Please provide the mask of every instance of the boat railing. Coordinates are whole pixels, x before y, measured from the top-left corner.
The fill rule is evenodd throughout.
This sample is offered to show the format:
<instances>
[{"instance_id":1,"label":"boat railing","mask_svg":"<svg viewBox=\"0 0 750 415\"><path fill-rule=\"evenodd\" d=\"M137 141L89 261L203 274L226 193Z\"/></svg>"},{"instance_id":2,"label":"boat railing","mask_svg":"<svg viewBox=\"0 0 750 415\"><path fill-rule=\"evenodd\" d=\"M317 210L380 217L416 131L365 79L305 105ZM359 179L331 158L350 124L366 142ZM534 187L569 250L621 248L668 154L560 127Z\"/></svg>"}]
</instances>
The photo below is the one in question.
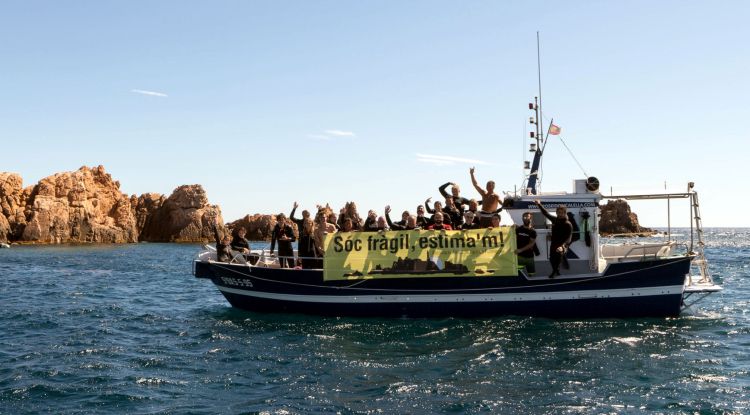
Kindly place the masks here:
<instances>
[{"instance_id":1,"label":"boat railing","mask_svg":"<svg viewBox=\"0 0 750 415\"><path fill-rule=\"evenodd\" d=\"M233 250L233 257L228 263L253 266L264 268L280 268L281 260L290 260L296 265L298 260L315 260L322 261L321 257L305 257L297 255L296 249L292 256L281 256L264 249L259 250L252 250L247 253ZM216 261L216 247L206 244L202 247L206 250L198 254L196 259L201 260L211 260ZM319 268L311 268L314 269L321 269Z\"/></svg>"},{"instance_id":2,"label":"boat railing","mask_svg":"<svg viewBox=\"0 0 750 415\"><path fill-rule=\"evenodd\" d=\"M281 256L276 254L268 253L264 250L261 250L259 260L253 265L258 267L273 268L280 268L282 260L292 261L296 268L298 261L322 261L323 257L315 257L299 256L296 252L290 256ZM323 269L321 268L304 268L307 269ZM252 253L257 253L257 251L253 251Z\"/></svg>"},{"instance_id":3,"label":"boat railing","mask_svg":"<svg viewBox=\"0 0 750 415\"><path fill-rule=\"evenodd\" d=\"M669 241L662 243L655 243L641 244L630 246L625 244L613 245L602 245L600 253L603 259L610 261L616 260L619 262L631 260L641 260L656 259L674 255L675 248L684 248L686 255L689 251L687 244Z\"/></svg>"}]
</instances>

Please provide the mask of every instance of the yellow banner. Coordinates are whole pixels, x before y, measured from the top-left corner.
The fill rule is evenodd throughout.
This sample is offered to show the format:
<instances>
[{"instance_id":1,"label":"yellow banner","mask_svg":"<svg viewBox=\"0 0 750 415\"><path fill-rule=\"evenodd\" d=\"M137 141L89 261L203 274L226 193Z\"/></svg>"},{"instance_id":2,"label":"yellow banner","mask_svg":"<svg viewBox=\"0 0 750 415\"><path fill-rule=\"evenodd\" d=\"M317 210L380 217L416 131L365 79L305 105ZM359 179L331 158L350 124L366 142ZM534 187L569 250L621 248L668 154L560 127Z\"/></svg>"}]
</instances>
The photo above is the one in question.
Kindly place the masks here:
<instances>
[{"instance_id":1,"label":"yellow banner","mask_svg":"<svg viewBox=\"0 0 750 415\"><path fill-rule=\"evenodd\" d=\"M516 237L512 227L499 227L501 228L458 231L431 231L427 230L372 232L343 232L328 234L325 239L324 280L338 280L382 278L447 277L513 276L517 275Z\"/></svg>"}]
</instances>

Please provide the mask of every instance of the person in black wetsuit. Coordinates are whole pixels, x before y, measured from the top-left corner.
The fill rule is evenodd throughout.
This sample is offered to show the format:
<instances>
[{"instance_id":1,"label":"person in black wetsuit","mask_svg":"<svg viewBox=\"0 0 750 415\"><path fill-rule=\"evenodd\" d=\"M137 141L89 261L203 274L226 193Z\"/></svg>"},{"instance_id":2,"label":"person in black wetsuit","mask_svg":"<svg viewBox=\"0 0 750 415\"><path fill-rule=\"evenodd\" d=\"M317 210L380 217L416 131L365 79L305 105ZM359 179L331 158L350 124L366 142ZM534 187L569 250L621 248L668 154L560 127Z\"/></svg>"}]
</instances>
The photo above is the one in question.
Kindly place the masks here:
<instances>
[{"instance_id":1,"label":"person in black wetsuit","mask_svg":"<svg viewBox=\"0 0 750 415\"><path fill-rule=\"evenodd\" d=\"M463 224L463 211L457 207L454 203L453 198L449 197L445 201L446 203L443 209L443 213L449 217L449 221L454 229L460 229Z\"/></svg>"},{"instance_id":2,"label":"person in black wetsuit","mask_svg":"<svg viewBox=\"0 0 750 415\"><path fill-rule=\"evenodd\" d=\"M515 252L518 257L518 264L525 267L528 275L535 275L535 264L534 259L535 255L534 250L537 233L531 224L532 215L530 212L526 212L522 215L523 225L521 226L516 226L515 228L517 243L517 248Z\"/></svg>"},{"instance_id":3,"label":"person in black wetsuit","mask_svg":"<svg viewBox=\"0 0 750 415\"><path fill-rule=\"evenodd\" d=\"M215 224L213 228L216 242L216 249L217 261L224 262L231 262L233 255L231 249L231 239L228 234L221 238L218 231L218 228Z\"/></svg>"},{"instance_id":4,"label":"person in black wetsuit","mask_svg":"<svg viewBox=\"0 0 750 415\"><path fill-rule=\"evenodd\" d=\"M313 268L317 267L318 260L316 261L317 254L316 245L314 237L314 232L315 228L313 219L308 216L308 217L302 220L302 224L300 228L298 228L299 235L298 250L298 256L300 259L301 267L305 269Z\"/></svg>"},{"instance_id":5,"label":"person in black wetsuit","mask_svg":"<svg viewBox=\"0 0 750 415\"><path fill-rule=\"evenodd\" d=\"M423 206L418 204L417 208L417 212L416 221L417 226L421 228L426 228L430 223L429 219L425 217L425 211Z\"/></svg>"},{"instance_id":6,"label":"person in black wetsuit","mask_svg":"<svg viewBox=\"0 0 750 415\"><path fill-rule=\"evenodd\" d=\"M293 208L290 214L289 218L292 222L296 224L301 239L303 232L303 223L306 218L310 218L310 213L307 209L302 211L302 219L298 219L294 217L295 212L299 204L295 201L293 205Z\"/></svg>"},{"instance_id":7,"label":"person in black wetsuit","mask_svg":"<svg viewBox=\"0 0 750 415\"><path fill-rule=\"evenodd\" d=\"M378 231L377 218L377 213L373 210L369 210L367 218L366 218L361 230L365 232L371 232Z\"/></svg>"},{"instance_id":8,"label":"person in black wetsuit","mask_svg":"<svg viewBox=\"0 0 750 415\"><path fill-rule=\"evenodd\" d=\"M470 200L464 197L460 196L460 190L459 186L452 182L449 182L439 187L439 191L442 196L447 199L450 198L452 199L454 204L459 210L462 214L466 209L464 205L469 206ZM452 186L451 191L451 196L446 191L447 186Z\"/></svg>"},{"instance_id":9,"label":"person in black wetsuit","mask_svg":"<svg viewBox=\"0 0 750 415\"><path fill-rule=\"evenodd\" d=\"M549 254L550 258L550 263L552 267L552 272L549 276L550 279L560 275L559 267L563 257L566 253L571 240L573 228L567 217L567 208L563 205L559 205L556 209L556 216L552 216L542 205L540 200L536 199L535 203L543 214L552 222L551 237Z\"/></svg>"},{"instance_id":10,"label":"person in black wetsuit","mask_svg":"<svg viewBox=\"0 0 750 415\"><path fill-rule=\"evenodd\" d=\"M277 217L277 222L272 232L270 253L273 254L276 242L278 241L278 254L280 267L285 268L294 268L294 256L292 244L296 239L292 227L287 223L286 216L281 212Z\"/></svg>"},{"instance_id":11,"label":"person in black wetsuit","mask_svg":"<svg viewBox=\"0 0 750 415\"><path fill-rule=\"evenodd\" d=\"M467 230L470 229L476 229L480 228L480 224L479 220L476 216L474 211L468 210L464 214L464 221L461 229Z\"/></svg>"},{"instance_id":12,"label":"person in black wetsuit","mask_svg":"<svg viewBox=\"0 0 750 415\"><path fill-rule=\"evenodd\" d=\"M293 204L293 208L290 214L289 219L296 224L299 237L298 244L298 255L303 268L308 268L312 267L309 257L315 257L314 242L314 236L312 233L314 229L314 224L308 210L302 210L302 219L298 219L294 216L299 204L295 201ZM307 225L306 227L305 223L309 218L313 226Z\"/></svg>"},{"instance_id":13,"label":"person in black wetsuit","mask_svg":"<svg viewBox=\"0 0 750 415\"><path fill-rule=\"evenodd\" d=\"M445 224L452 225L451 218L443 209L442 204L439 200L434 203L434 209L430 208L429 203L431 200L431 198L427 198L424 205L428 213L432 214L432 216L429 220L429 224L435 224L435 216L437 212L441 213L443 222Z\"/></svg>"},{"instance_id":14,"label":"person in black wetsuit","mask_svg":"<svg viewBox=\"0 0 750 415\"><path fill-rule=\"evenodd\" d=\"M386 205L384 210L385 214L385 217L389 227L393 229L394 229L394 225L402 227L405 226L409 216L411 216L409 212L410 211L406 211L402 212L402 216L401 220L396 222L392 222L389 216L389 214L391 211L390 205Z\"/></svg>"},{"instance_id":15,"label":"person in black wetsuit","mask_svg":"<svg viewBox=\"0 0 750 415\"><path fill-rule=\"evenodd\" d=\"M402 220L397 222L392 222L389 216L391 209L389 205L385 207L385 218L388 225L391 230L411 230L418 229L417 224L416 217L409 215L408 211L403 212Z\"/></svg>"},{"instance_id":16,"label":"person in black wetsuit","mask_svg":"<svg viewBox=\"0 0 750 415\"><path fill-rule=\"evenodd\" d=\"M246 233L246 229L244 227L240 227L237 232L237 233L233 238L231 242L231 248L234 250L239 251L245 254L249 253L249 243L245 237Z\"/></svg>"}]
</instances>

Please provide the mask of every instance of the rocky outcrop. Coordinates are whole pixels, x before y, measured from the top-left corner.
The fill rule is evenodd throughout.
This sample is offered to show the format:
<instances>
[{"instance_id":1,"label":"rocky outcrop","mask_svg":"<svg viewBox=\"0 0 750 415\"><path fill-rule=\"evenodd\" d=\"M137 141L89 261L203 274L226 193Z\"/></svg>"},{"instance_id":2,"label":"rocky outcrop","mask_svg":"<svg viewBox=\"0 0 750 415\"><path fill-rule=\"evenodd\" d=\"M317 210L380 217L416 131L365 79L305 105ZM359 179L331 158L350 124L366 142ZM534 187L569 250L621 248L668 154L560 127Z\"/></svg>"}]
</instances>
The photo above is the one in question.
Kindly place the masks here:
<instances>
[{"instance_id":1,"label":"rocky outcrop","mask_svg":"<svg viewBox=\"0 0 750 415\"><path fill-rule=\"evenodd\" d=\"M232 222L227 225L234 232L241 227L244 227L247 231L246 239L250 240L254 240L258 241L263 240L270 240L272 231L276 223L276 219L274 215L269 215L256 214L252 215L247 215L241 219Z\"/></svg>"},{"instance_id":2,"label":"rocky outcrop","mask_svg":"<svg viewBox=\"0 0 750 415\"><path fill-rule=\"evenodd\" d=\"M652 229L641 227L638 222L638 218L636 214L632 212L630 207L625 200L609 200L606 205L600 206L601 210L599 225L599 231L601 235L625 234L649 235L655 233Z\"/></svg>"},{"instance_id":3,"label":"rocky outcrop","mask_svg":"<svg viewBox=\"0 0 750 415\"><path fill-rule=\"evenodd\" d=\"M144 234L144 229L150 229L154 227L153 222L157 212L161 207L166 199L164 195L157 193L147 193L137 197L135 195L131 196L130 201L131 207L134 212L136 222L136 226L140 238L142 238Z\"/></svg>"},{"instance_id":4,"label":"rocky outcrop","mask_svg":"<svg viewBox=\"0 0 750 415\"><path fill-rule=\"evenodd\" d=\"M25 215L27 222L21 237L22 241L48 243L89 242L120 243L137 241L137 232L128 197L119 190L120 183L111 179L111 175L107 174L102 165L95 168L82 167L74 172L59 173L42 179L33 189L26 203Z\"/></svg>"},{"instance_id":5,"label":"rocky outcrop","mask_svg":"<svg viewBox=\"0 0 750 415\"><path fill-rule=\"evenodd\" d=\"M141 195L136 206L136 217L139 211L144 218L139 240L157 242L188 242L214 239L213 229L215 223L223 224L223 220L218 206L209 204L205 191L200 185L183 185L174 190L172 194L166 199L162 196L158 198L156 194Z\"/></svg>"},{"instance_id":6,"label":"rocky outcrop","mask_svg":"<svg viewBox=\"0 0 750 415\"><path fill-rule=\"evenodd\" d=\"M165 242L188 242L213 240L213 223L218 222L221 229L223 220L218 206L209 205L204 189L199 185L180 186L168 197L155 193L147 193L138 197L125 195L120 190L120 184L111 177L102 166L91 168L85 166L74 172L59 173L40 180L38 184L22 189L22 177L13 173L0 173L0 242L15 241L33 243L121 243L142 241Z\"/></svg>"},{"instance_id":7,"label":"rocky outcrop","mask_svg":"<svg viewBox=\"0 0 750 415\"><path fill-rule=\"evenodd\" d=\"M17 239L26 223L24 214L25 204L24 190L22 186L23 182L20 174L0 172L0 242L6 242L12 239Z\"/></svg>"}]
</instances>

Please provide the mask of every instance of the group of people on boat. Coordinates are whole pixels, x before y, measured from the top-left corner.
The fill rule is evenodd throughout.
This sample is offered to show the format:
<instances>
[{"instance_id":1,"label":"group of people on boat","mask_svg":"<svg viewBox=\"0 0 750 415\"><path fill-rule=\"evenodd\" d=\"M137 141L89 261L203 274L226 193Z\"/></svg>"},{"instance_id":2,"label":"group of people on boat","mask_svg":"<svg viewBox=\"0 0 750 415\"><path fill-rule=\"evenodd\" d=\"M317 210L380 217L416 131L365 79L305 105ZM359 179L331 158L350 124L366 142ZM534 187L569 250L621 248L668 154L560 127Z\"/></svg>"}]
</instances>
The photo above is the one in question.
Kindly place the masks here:
<instances>
[{"instance_id":1,"label":"group of people on boat","mask_svg":"<svg viewBox=\"0 0 750 415\"><path fill-rule=\"evenodd\" d=\"M279 265L284 268L321 268L324 254L324 240L326 234L338 232L379 232L391 230L462 230L499 227L501 221L499 213L503 210L500 196L495 191L495 181L488 181L485 188L479 186L474 174L475 168L470 168L472 184L482 197L479 201L461 196L459 186L450 181L439 187L439 192L444 198L445 203L436 200L430 208L431 197L417 207L415 215L408 211L402 212L401 219L395 222L390 218L391 206L384 206L384 216L378 216L374 210L369 210L363 221L354 202L347 202L337 215L329 205L318 206L314 218L308 210L303 210L301 219L294 216L299 205L296 201L288 218L283 212L276 216L276 223L271 234L270 254L278 248ZM541 212L552 221L552 240L550 248L550 259L553 269L551 277L559 275L559 267L572 233L572 227L567 218L564 205L557 208L557 216L553 216L536 200ZM532 214L527 212L523 214L523 226L516 226L518 265L523 265L530 274L535 273L534 256L539 252L536 246L536 232L531 224ZM218 261L232 261L232 249L247 255L250 251L245 228L240 228L232 239L228 235L221 239L215 228ZM296 224L299 235L297 261L294 256L293 242L297 241L292 224ZM451 193L446 192L451 186Z\"/></svg>"}]
</instances>

